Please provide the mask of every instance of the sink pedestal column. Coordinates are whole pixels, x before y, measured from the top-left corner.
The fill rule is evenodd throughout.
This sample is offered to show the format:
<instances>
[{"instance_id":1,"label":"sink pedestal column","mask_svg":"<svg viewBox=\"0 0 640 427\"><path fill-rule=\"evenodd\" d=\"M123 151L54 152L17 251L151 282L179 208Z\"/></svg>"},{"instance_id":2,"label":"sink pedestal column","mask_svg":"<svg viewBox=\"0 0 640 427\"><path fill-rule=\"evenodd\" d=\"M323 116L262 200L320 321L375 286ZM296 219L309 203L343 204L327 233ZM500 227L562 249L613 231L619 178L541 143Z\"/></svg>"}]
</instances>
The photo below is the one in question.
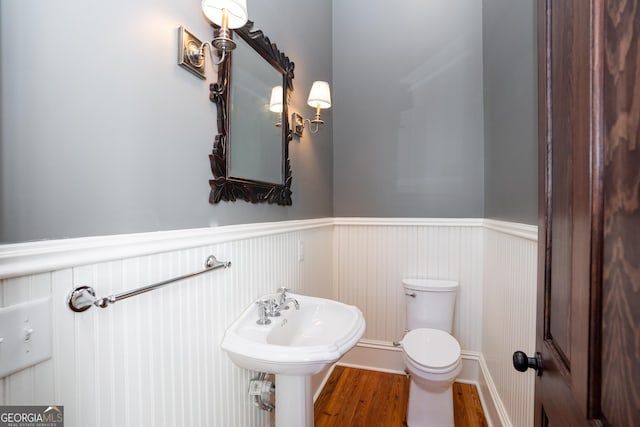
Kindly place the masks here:
<instances>
[{"instance_id":1,"label":"sink pedestal column","mask_svg":"<svg viewBox=\"0 0 640 427\"><path fill-rule=\"evenodd\" d=\"M313 397L311 391L311 375L275 375L275 427L314 427L314 414Z\"/></svg>"}]
</instances>

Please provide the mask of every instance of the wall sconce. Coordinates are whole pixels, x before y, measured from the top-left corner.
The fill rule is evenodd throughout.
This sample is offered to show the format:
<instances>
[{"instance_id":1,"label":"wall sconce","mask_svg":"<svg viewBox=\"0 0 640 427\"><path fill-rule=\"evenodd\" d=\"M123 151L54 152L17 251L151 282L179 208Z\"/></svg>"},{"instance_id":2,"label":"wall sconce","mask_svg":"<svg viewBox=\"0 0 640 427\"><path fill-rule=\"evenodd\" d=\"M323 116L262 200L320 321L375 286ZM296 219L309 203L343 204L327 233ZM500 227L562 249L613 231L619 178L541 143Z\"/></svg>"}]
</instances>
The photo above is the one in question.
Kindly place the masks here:
<instances>
[{"instance_id":1,"label":"wall sconce","mask_svg":"<svg viewBox=\"0 0 640 427\"><path fill-rule=\"evenodd\" d=\"M221 52L220 60L213 64L218 65L224 61L227 51L235 50L236 44L231 38L230 29L240 28L245 25L248 19L246 0L203 0L201 4L204 15L213 23L219 26L216 37L210 42L202 42L183 27L179 27L179 41L178 64L182 66L199 77L205 80L205 59L204 50L208 45L211 56L213 48Z\"/></svg>"},{"instance_id":2,"label":"wall sconce","mask_svg":"<svg viewBox=\"0 0 640 427\"><path fill-rule=\"evenodd\" d=\"M327 109L331 107L330 87L328 82L322 81L314 81L308 97L307 104L316 109L316 113L314 119L305 119L295 112L292 114L293 130L296 135L302 136L304 127L306 124L311 133L318 133L320 125L324 124L324 122L321 118L320 109ZM315 123L315 129L310 125Z\"/></svg>"},{"instance_id":3,"label":"wall sconce","mask_svg":"<svg viewBox=\"0 0 640 427\"><path fill-rule=\"evenodd\" d=\"M269 110L272 112L277 113L277 121L275 124L276 127L281 127L282 125L281 119L282 115L283 107L283 87L279 85L280 86L275 86L272 90L270 99Z\"/></svg>"}]
</instances>

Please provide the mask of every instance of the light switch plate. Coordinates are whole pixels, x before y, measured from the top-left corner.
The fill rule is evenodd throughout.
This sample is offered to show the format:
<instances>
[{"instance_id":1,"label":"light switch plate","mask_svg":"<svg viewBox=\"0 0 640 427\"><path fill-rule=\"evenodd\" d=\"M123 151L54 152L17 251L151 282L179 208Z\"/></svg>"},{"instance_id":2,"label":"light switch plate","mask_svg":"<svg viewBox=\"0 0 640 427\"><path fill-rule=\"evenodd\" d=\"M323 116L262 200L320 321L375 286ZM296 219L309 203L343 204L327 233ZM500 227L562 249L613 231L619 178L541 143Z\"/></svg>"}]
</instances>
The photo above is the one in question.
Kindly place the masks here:
<instances>
[{"instance_id":1,"label":"light switch plate","mask_svg":"<svg viewBox=\"0 0 640 427\"><path fill-rule=\"evenodd\" d=\"M51 358L52 351L51 310L51 297L45 298L1 308L0 311L0 379L13 373Z\"/></svg>"},{"instance_id":2,"label":"light switch plate","mask_svg":"<svg viewBox=\"0 0 640 427\"><path fill-rule=\"evenodd\" d=\"M299 240L298 242L297 255L298 261L300 262L304 261L304 255L305 257L304 250L304 242L303 240Z\"/></svg>"}]
</instances>

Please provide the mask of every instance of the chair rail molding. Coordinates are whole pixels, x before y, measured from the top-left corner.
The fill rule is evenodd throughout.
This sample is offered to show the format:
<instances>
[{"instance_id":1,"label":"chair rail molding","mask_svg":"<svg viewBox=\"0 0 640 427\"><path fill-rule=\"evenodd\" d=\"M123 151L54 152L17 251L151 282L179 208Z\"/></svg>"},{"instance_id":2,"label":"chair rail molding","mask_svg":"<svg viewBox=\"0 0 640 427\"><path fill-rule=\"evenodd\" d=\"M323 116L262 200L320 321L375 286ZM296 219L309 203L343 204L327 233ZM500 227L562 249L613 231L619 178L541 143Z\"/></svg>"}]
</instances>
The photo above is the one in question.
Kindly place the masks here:
<instances>
[{"instance_id":1,"label":"chair rail molding","mask_svg":"<svg viewBox=\"0 0 640 427\"><path fill-rule=\"evenodd\" d=\"M233 241L260 237L322 227L333 226L333 218L316 219L244 224L194 229L164 231L106 236L89 237L0 245L0 279L10 278L62 269L70 267L179 250Z\"/></svg>"}]
</instances>

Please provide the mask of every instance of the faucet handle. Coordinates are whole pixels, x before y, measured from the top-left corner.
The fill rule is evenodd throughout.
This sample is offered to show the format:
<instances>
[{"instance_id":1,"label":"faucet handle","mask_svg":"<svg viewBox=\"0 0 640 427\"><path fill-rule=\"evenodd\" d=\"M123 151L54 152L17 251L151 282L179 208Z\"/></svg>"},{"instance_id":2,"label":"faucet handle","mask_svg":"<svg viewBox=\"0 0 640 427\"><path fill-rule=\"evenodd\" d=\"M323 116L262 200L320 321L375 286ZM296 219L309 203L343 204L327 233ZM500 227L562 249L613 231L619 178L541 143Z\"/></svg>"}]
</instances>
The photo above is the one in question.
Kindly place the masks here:
<instances>
[{"instance_id":1,"label":"faucet handle","mask_svg":"<svg viewBox=\"0 0 640 427\"><path fill-rule=\"evenodd\" d=\"M255 322L260 325L266 325L271 323L271 320L267 318L269 309L270 311L270 307L271 300L265 299L256 301L256 305L258 305L259 314L260 318Z\"/></svg>"},{"instance_id":2,"label":"faucet handle","mask_svg":"<svg viewBox=\"0 0 640 427\"><path fill-rule=\"evenodd\" d=\"M283 286L283 287L278 288L279 298L278 305L282 306L285 302L287 298L287 293L290 289L287 288Z\"/></svg>"},{"instance_id":3,"label":"faucet handle","mask_svg":"<svg viewBox=\"0 0 640 427\"><path fill-rule=\"evenodd\" d=\"M268 312L267 310L267 315L271 317L276 317L280 316L279 307L279 305L275 298L270 298L268 301L267 306Z\"/></svg>"}]
</instances>

